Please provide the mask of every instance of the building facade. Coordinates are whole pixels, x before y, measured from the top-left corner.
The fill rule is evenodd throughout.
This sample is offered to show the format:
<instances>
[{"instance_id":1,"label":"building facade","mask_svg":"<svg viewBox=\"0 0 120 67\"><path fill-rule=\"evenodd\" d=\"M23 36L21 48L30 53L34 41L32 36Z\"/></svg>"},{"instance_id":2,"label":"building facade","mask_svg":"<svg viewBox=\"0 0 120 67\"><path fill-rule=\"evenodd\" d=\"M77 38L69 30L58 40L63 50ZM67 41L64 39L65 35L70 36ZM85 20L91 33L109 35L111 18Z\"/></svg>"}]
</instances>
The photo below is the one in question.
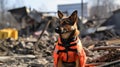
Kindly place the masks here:
<instances>
[{"instance_id":1,"label":"building facade","mask_svg":"<svg viewBox=\"0 0 120 67\"><path fill-rule=\"evenodd\" d=\"M67 14L68 15L69 15L75 10L79 11L78 12L78 15L79 17L82 16L82 12L81 7L82 9L81 5L82 7L81 3L78 3L74 4L70 4L58 5L58 10L59 10ZM88 13L88 8L87 3L83 3L83 17L88 17L89 16Z\"/></svg>"}]
</instances>

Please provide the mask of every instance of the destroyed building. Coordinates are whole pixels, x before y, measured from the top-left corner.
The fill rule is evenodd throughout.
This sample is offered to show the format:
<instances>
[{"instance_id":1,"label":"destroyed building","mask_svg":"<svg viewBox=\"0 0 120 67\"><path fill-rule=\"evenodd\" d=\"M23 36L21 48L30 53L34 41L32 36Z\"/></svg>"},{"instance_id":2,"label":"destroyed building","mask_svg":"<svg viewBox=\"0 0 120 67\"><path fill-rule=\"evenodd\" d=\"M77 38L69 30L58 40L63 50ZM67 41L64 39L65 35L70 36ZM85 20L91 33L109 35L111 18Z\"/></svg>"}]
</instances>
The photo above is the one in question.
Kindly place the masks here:
<instances>
[{"instance_id":1,"label":"destroyed building","mask_svg":"<svg viewBox=\"0 0 120 67\"><path fill-rule=\"evenodd\" d=\"M120 16L120 9L113 11L113 15L106 20L102 25L103 26L112 26L110 25L114 26L114 29L116 32L117 33L120 35L120 18L119 20Z\"/></svg>"},{"instance_id":2,"label":"destroyed building","mask_svg":"<svg viewBox=\"0 0 120 67\"><path fill-rule=\"evenodd\" d=\"M19 23L21 27L20 32L21 30L20 34L21 36L24 32L25 35L29 35L34 33L36 31L42 30L44 27L48 22L49 20L51 22L49 26L47 27L49 27L48 30L49 31L53 32L55 30L52 28L55 28L55 23L57 20L57 18L52 16L43 16L43 13L39 12L35 10L31 10L25 7L20 7L22 8L17 8L9 10L10 13L11 11L11 13L17 21L18 23L18 25Z\"/></svg>"}]
</instances>

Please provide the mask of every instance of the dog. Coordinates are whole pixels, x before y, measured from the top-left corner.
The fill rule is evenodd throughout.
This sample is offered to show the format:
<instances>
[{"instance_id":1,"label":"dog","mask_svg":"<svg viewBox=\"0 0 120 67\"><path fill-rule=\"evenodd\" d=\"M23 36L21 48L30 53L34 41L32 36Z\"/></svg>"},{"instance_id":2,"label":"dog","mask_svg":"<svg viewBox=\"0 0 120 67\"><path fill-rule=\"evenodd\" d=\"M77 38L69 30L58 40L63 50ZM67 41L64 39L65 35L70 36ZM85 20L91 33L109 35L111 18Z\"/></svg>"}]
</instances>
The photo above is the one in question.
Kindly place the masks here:
<instances>
[{"instance_id":1,"label":"dog","mask_svg":"<svg viewBox=\"0 0 120 67\"><path fill-rule=\"evenodd\" d=\"M55 48L53 52L54 63L54 67L85 67L86 61L86 55L82 46L82 44L79 38L79 35L80 31L78 29L78 24L77 26L78 21L77 10L76 10L68 17L64 17L64 14L60 11L58 9L58 15L59 19L57 29L56 27L55 32L59 34L58 40L55 44Z\"/></svg>"}]
</instances>

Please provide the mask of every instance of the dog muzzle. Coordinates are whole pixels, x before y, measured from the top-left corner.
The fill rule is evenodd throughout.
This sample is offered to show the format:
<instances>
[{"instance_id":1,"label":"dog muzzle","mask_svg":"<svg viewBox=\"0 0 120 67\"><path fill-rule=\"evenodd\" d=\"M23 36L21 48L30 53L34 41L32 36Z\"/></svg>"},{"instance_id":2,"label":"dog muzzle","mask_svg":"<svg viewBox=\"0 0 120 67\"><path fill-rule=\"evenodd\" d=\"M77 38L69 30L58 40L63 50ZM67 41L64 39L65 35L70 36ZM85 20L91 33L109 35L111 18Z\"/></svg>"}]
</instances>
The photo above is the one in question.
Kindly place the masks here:
<instances>
[{"instance_id":1,"label":"dog muzzle","mask_svg":"<svg viewBox=\"0 0 120 67\"><path fill-rule=\"evenodd\" d=\"M70 31L62 30L61 30L59 26L55 28L55 32L59 34L61 34L69 32Z\"/></svg>"}]
</instances>

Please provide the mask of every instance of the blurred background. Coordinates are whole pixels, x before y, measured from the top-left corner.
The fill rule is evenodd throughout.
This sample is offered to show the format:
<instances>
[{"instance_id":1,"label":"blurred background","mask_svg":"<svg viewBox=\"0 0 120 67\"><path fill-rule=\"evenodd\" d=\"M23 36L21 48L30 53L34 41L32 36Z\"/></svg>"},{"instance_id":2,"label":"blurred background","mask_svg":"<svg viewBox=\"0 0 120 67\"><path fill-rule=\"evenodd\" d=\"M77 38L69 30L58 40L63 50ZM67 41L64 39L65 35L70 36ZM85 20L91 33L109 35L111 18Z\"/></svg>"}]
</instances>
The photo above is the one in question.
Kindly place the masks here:
<instances>
[{"instance_id":1,"label":"blurred background","mask_svg":"<svg viewBox=\"0 0 120 67\"><path fill-rule=\"evenodd\" d=\"M31 21L34 25L34 21L38 22L40 26L40 24L41 20L39 20L43 18L41 17L49 16L53 17L57 17L56 13L57 13L58 10L60 10L66 14L66 15L70 15L74 10L78 10L78 15L80 19L82 22L82 24L86 23L88 20L92 20L93 23L98 25L100 23L105 22L105 20L106 20L112 15L113 15L114 12L118 10L119 12L120 6L120 0L65 0L67 1L61 0L33 0L35 1L29 0L0 0L0 26L1 24L0 28L6 27L6 26L10 27L14 27L18 29L22 29L26 27L31 25ZM30 23L26 26L25 24L27 23L25 22ZM83 27L81 26L82 28L80 29L83 29ZM36 27L35 25L34 29ZM118 24L117 21L116 23Z\"/></svg>"},{"instance_id":2,"label":"blurred background","mask_svg":"<svg viewBox=\"0 0 120 67\"><path fill-rule=\"evenodd\" d=\"M102 65L98 67L120 67L120 0L0 0L0 66L3 67L53 67L53 60L52 55L54 47L54 44L57 40L58 34L55 33L55 29L59 20L57 15L57 11L59 10L61 11L67 16L71 15L71 13L75 10L79 11L78 12L78 16L79 18L78 25L80 32L80 38L87 56L88 57L87 62L89 64L95 66Z\"/></svg>"}]
</instances>

